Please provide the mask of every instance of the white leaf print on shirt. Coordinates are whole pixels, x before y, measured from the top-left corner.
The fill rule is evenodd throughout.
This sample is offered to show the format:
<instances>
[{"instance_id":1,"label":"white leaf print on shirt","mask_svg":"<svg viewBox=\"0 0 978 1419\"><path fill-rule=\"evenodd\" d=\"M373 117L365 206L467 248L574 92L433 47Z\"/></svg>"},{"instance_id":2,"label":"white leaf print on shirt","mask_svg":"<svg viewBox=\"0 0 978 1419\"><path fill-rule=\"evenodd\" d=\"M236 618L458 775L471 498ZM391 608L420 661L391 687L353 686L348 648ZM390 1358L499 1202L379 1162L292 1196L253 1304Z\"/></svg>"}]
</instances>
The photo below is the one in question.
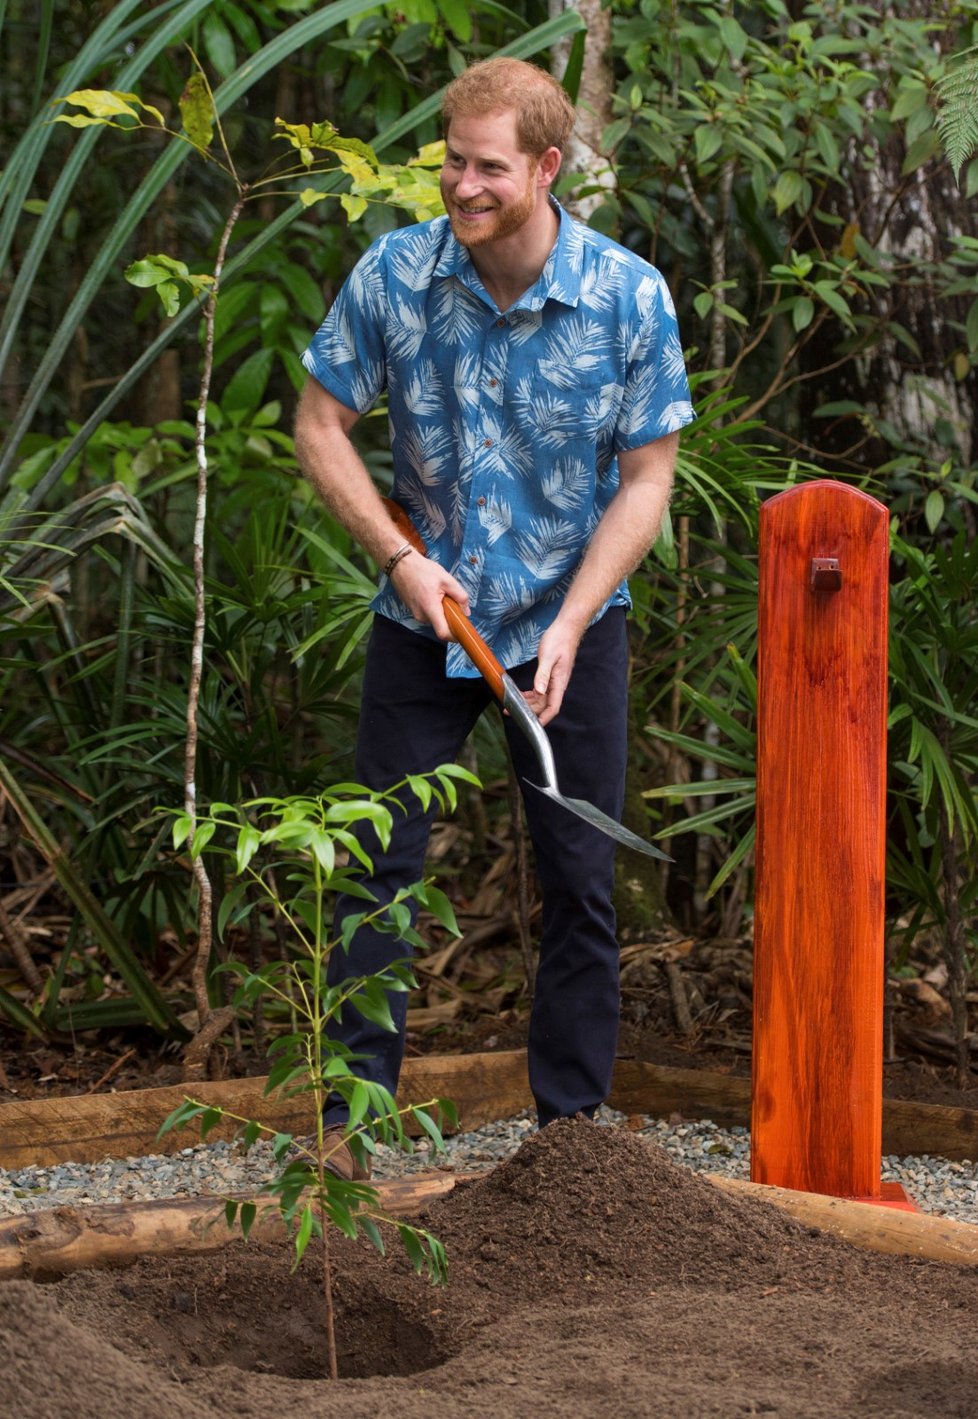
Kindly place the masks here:
<instances>
[{"instance_id":1,"label":"white leaf print on shirt","mask_svg":"<svg viewBox=\"0 0 978 1419\"><path fill-rule=\"evenodd\" d=\"M602 311L613 309L619 298L619 284L613 279L609 279L609 273L604 269L602 264L596 263L582 275L579 294L580 302L591 310Z\"/></svg>"},{"instance_id":2,"label":"white leaf print on shirt","mask_svg":"<svg viewBox=\"0 0 978 1419\"><path fill-rule=\"evenodd\" d=\"M345 314L333 323L326 333L326 352L328 364L342 364L356 361L357 357L356 343L352 323Z\"/></svg>"},{"instance_id":3,"label":"white leaf print on shirt","mask_svg":"<svg viewBox=\"0 0 978 1419\"><path fill-rule=\"evenodd\" d=\"M445 477L453 451L449 432L437 424L420 424L406 429L401 446L410 465L422 484L428 487L437 486Z\"/></svg>"},{"instance_id":4,"label":"white leaf print on shirt","mask_svg":"<svg viewBox=\"0 0 978 1419\"><path fill-rule=\"evenodd\" d=\"M511 529L513 520L511 507L504 499L494 496L488 500L487 504L479 509L479 522L486 531L488 543L490 547Z\"/></svg>"},{"instance_id":5,"label":"white leaf print on shirt","mask_svg":"<svg viewBox=\"0 0 978 1419\"><path fill-rule=\"evenodd\" d=\"M493 414L487 413L482 420L482 435L477 453L480 466L508 478L528 475L533 469L533 451L513 425L501 423ZM490 441L490 447L485 447L485 440Z\"/></svg>"},{"instance_id":6,"label":"white leaf print on shirt","mask_svg":"<svg viewBox=\"0 0 978 1419\"><path fill-rule=\"evenodd\" d=\"M399 284L412 293L426 291L430 283L432 272L439 259L439 251L437 245L433 250L430 239L403 246L398 246L392 255L390 264L392 273Z\"/></svg>"},{"instance_id":7,"label":"white leaf print on shirt","mask_svg":"<svg viewBox=\"0 0 978 1419\"><path fill-rule=\"evenodd\" d=\"M516 574L504 573L495 577L482 592L480 598L480 609L486 617L497 623L503 623L513 619L532 607L538 599L534 588L524 579Z\"/></svg>"},{"instance_id":8,"label":"white leaf print on shirt","mask_svg":"<svg viewBox=\"0 0 978 1419\"><path fill-rule=\"evenodd\" d=\"M662 347L662 366L663 376L666 383L677 386L685 392L686 382L685 364L681 344L677 334L670 332Z\"/></svg>"},{"instance_id":9,"label":"white leaf print on shirt","mask_svg":"<svg viewBox=\"0 0 978 1419\"><path fill-rule=\"evenodd\" d=\"M471 410L477 408L480 400L480 376L481 362L477 354L467 353L458 356L455 360L453 386L456 397L462 408Z\"/></svg>"},{"instance_id":10,"label":"white leaf print on shirt","mask_svg":"<svg viewBox=\"0 0 978 1419\"><path fill-rule=\"evenodd\" d=\"M414 485L398 490L399 499L406 505L409 513L425 543L429 546L444 534L447 528L447 523L444 515L438 504L428 497L422 486Z\"/></svg>"},{"instance_id":11,"label":"white leaf print on shirt","mask_svg":"<svg viewBox=\"0 0 978 1419\"><path fill-rule=\"evenodd\" d=\"M470 343L485 318L484 306L455 278L439 280L434 288L432 332L442 343L450 345L465 345Z\"/></svg>"},{"instance_id":12,"label":"white leaf print on shirt","mask_svg":"<svg viewBox=\"0 0 978 1419\"><path fill-rule=\"evenodd\" d=\"M432 361L424 359L413 372L404 391L404 403L409 412L419 418L426 417L435 417L439 414L444 397L440 378L436 367Z\"/></svg>"},{"instance_id":13,"label":"white leaf print on shirt","mask_svg":"<svg viewBox=\"0 0 978 1419\"><path fill-rule=\"evenodd\" d=\"M401 359L414 360L419 353L427 331L427 324L423 307L413 308L399 297L389 319L388 331L389 356L392 361Z\"/></svg>"},{"instance_id":14,"label":"white leaf print on shirt","mask_svg":"<svg viewBox=\"0 0 978 1419\"><path fill-rule=\"evenodd\" d=\"M561 389L572 389L580 378L600 369L607 359L610 342L608 334L598 323L583 316L576 315L546 340L545 355L539 360L538 367L540 374Z\"/></svg>"},{"instance_id":15,"label":"white leaf print on shirt","mask_svg":"<svg viewBox=\"0 0 978 1419\"><path fill-rule=\"evenodd\" d=\"M380 261L382 248L378 247L368 252L362 260L358 262L347 281L346 293L358 309L372 313L382 310L386 301L385 280Z\"/></svg>"},{"instance_id":16,"label":"white leaf print on shirt","mask_svg":"<svg viewBox=\"0 0 978 1419\"><path fill-rule=\"evenodd\" d=\"M556 459L541 476L541 486L546 499L563 512L573 512L584 504L585 500L592 495L593 485L587 467L579 458Z\"/></svg>"},{"instance_id":17,"label":"white leaf print on shirt","mask_svg":"<svg viewBox=\"0 0 978 1419\"><path fill-rule=\"evenodd\" d=\"M559 395L552 389L530 376L525 376L518 381L513 400L513 406L519 417L532 425L534 437L546 447L559 448L569 440L580 436L579 414L572 401Z\"/></svg>"},{"instance_id":18,"label":"white leaf print on shirt","mask_svg":"<svg viewBox=\"0 0 978 1419\"><path fill-rule=\"evenodd\" d=\"M665 304L664 295L668 295L664 281L655 273L646 277L640 282L635 294L635 302L636 308L643 322L649 322L643 329L647 338L654 337L660 323L661 313Z\"/></svg>"},{"instance_id":19,"label":"white leaf print on shirt","mask_svg":"<svg viewBox=\"0 0 978 1419\"><path fill-rule=\"evenodd\" d=\"M516 535L515 542L517 554L531 575L541 581L550 581L565 571L576 558L580 549L580 533L574 524L555 517L531 518L528 529Z\"/></svg>"},{"instance_id":20,"label":"white leaf print on shirt","mask_svg":"<svg viewBox=\"0 0 978 1419\"><path fill-rule=\"evenodd\" d=\"M585 427L590 436L594 437L612 421L616 421L624 392L622 386L613 382L601 386L599 390L589 395L584 401L583 412Z\"/></svg>"}]
</instances>

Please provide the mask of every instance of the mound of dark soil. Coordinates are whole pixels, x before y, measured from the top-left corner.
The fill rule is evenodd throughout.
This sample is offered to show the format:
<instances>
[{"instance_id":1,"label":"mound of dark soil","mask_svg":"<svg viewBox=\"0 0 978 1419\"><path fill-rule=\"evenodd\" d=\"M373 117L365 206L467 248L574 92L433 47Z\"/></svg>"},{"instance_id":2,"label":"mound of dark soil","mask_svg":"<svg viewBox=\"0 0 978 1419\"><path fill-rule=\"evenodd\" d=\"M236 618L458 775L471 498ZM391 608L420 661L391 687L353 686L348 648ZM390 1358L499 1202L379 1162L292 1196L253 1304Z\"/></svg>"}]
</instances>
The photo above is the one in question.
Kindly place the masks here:
<instances>
[{"instance_id":1,"label":"mound of dark soil","mask_svg":"<svg viewBox=\"0 0 978 1419\"><path fill-rule=\"evenodd\" d=\"M448 1247L452 1277L443 1291L415 1276L396 1244L385 1258L366 1245L333 1244L341 1367L348 1379L326 1381L319 1265L312 1253L294 1275L288 1247L232 1246L217 1254L140 1263L123 1271L78 1273L48 1287L13 1281L0 1287L0 1359L5 1411L32 1419L217 1419L230 1413L253 1419L372 1419L393 1414L399 1419L526 1419L607 1419L769 1413L788 1417L978 1415L978 1367L972 1344L978 1273L861 1252L808 1230L759 1202L731 1198L673 1166L664 1152L629 1133L578 1120L554 1125L527 1141L513 1159L433 1205L423 1220Z\"/></svg>"}]
</instances>

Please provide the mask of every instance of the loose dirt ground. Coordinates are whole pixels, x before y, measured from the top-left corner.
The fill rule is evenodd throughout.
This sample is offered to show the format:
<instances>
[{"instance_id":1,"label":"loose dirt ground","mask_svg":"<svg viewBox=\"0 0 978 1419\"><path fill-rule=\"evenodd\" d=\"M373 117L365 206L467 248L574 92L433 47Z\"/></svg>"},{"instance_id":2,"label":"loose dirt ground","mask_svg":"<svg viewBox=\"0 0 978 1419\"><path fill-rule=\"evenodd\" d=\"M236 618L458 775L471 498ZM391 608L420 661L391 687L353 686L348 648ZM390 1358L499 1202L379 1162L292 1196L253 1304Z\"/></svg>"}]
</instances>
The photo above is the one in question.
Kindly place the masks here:
<instances>
[{"instance_id":1,"label":"loose dirt ground","mask_svg":"<svg viewBox=\"0 0 978 1419\"><path fill-rule=\"evenodd\" d=\"M235 1245L216 1255L139 1264L121 1271L80 1273L50 1284L11 1281L0 1287L0 1371L4 1412L30 1419L279 1419L473 1419L637 1419L762 1414L809 1419L849 1416L968 1416L978 1415L978 1363L974 1343L978 1272L861 1252L801 1226L762 1203L730 1198L674 1166L663 1151L629 1133L579 1121L555 1124L526 1142L514 1158L431 1207L424 1220L448 1247L452 1276L443 1290L416 1276L395 1243L383 1259L367 1245L334 1244L342 1380L325 1380L319 1268L311 1256L293 1276L287 1248Z\"/></svg>"}]
</instances>

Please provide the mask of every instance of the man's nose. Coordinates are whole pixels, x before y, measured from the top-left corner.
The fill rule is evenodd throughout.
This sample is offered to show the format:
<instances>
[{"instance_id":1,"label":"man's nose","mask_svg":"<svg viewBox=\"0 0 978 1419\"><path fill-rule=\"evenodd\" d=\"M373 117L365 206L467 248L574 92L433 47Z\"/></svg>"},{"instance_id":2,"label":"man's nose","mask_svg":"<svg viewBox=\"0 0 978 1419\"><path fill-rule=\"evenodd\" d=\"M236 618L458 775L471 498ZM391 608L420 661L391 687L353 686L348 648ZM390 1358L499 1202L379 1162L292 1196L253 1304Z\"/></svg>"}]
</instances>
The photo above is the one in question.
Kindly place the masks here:
<instances>
[{"instance_id":1,"label":"man's nose","mask_svg":"<svg viewBox=\"0 0 978 1419\"><path fill-rule=\"evenodd\" d=\"M458 180L456 187L456 195L462 197L474 195L481 189L481 182L474 166L466 165Z\"/></svg>"}]
</instances>

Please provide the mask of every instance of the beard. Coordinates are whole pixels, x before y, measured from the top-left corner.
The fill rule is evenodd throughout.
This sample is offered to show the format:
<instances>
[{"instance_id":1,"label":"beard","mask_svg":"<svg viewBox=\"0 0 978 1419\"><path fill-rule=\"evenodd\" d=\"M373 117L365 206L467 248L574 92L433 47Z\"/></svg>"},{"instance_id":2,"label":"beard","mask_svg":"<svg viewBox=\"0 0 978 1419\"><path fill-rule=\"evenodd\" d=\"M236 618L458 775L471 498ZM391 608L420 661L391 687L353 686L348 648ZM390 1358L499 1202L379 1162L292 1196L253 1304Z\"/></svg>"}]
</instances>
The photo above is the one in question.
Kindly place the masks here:
<instances>
[{"instance_id":1,"label":"beard","mask_svg":"<svg viewBox=\"0 0 978 1419\"><path fill-rule=\"evenodd\" d=\"M533 214L536 203L536 192L532 173L528 176L526 189L521 197L505 205L494 207L475 228L457 216L456 208L466 204L459 204L447 191L442 183L442 194L448 213L453 234L458 242L466 248L476 248L512 235L521 229ZM472 204L473 209L481 207L484 199Z\"/></svg>"}]
</instances>

